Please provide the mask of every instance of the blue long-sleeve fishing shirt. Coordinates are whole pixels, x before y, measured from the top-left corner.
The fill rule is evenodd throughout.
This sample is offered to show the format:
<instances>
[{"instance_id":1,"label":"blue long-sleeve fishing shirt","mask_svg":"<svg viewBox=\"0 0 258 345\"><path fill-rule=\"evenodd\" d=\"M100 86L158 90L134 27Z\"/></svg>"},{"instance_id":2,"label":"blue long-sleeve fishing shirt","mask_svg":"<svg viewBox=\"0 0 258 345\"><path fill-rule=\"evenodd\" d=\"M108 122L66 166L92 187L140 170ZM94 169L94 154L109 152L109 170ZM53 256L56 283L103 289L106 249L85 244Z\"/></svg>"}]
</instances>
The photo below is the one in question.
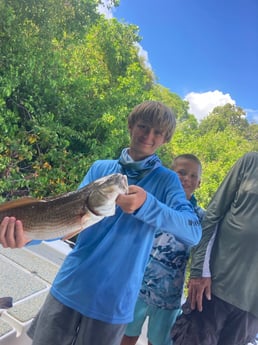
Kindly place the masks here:
<instances>
[{"instance_id":1,"label":"blue long-sleeve fishing shirt","mask_svg":"<svg viewBox=\"0 0 258 345\"><path fill-rule=\"evenodd\" d=\"M129 184L140 185L147 193L147 198L143 205L133 214L124 213L118 205L114 216L104 218L103 220L81 232L77 240L76 245L72 252L68 255L54 281L51 290L51 294L62 303L88 317L110 323L118 324L132 321L134 308L152 246L155 232L160 231L172 232L177 239L190 246L195 245L199 242L201 235L201 226L192 206L187 200L179 179L176 173L162 166L155 169L140 180L128 179ZM83 180L81 187L105 175L121 172L121 167L117 160L102 160L94 163Z\"/></svg>"}]
</instances>

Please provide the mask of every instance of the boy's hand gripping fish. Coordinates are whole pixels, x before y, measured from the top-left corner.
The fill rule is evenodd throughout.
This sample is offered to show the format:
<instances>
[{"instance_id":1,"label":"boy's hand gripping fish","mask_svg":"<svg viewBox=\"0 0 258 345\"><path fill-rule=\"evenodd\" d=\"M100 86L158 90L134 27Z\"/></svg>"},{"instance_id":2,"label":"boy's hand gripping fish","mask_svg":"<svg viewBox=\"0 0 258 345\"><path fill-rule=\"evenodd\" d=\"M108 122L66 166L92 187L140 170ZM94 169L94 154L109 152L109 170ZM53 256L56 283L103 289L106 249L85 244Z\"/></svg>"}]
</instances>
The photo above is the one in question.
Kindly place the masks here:
<instances>
[{"instance_id":1,"label":"boy's hand gripping fish","mask_svg":"<svg viewBox=\"0 0 258 345\"><path fill-rule=\"evenodd\" d=\"M0 223L5 216L13 216L22 221L26 236L31 239L39 239L39 240L60 238L67 239L73 236L89 226L102 220L104 217L114 215L116 206L115 200L119 194L126 194L128 190L127 176L117 173L100 178L80 189L76 191L65 193L55 197L48 198L41 200L29 197L21 198L17 200L7 202L0 205Z\"/></svg>"}]
</instances>

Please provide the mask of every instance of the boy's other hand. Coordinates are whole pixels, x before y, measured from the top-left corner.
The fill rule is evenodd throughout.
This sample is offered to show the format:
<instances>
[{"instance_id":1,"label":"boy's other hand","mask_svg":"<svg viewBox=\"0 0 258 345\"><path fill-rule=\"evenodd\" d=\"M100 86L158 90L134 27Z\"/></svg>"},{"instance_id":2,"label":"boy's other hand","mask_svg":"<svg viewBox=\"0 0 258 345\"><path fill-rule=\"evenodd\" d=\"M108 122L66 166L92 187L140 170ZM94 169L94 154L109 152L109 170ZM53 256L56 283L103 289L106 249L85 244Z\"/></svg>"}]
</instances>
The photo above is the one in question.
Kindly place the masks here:
<instances>
[{"instance_id":1,"label":"boy's other hand","mask_svg":"<svg viewBox=\"0 0 258 345\"><path fill-rule=\"evenodd\" d=\"M17 220L13 217L5 217L2 221L0 225L0 244L5 248L20 248L24 246L29 240L24 234L22 222L19 220Z\"/></svg>"}]
</instances>

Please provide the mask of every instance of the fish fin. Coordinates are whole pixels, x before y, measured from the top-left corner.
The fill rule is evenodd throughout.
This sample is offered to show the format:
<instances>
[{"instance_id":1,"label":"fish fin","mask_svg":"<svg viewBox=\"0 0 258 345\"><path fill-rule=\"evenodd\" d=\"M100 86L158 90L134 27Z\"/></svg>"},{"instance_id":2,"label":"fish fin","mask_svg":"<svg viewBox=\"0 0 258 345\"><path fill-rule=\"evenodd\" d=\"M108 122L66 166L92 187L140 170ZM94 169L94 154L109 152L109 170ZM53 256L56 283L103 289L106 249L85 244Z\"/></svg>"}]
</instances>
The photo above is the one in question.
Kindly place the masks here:
<instances>
[{"instance_id":1,"label":"fish fin","mask_svg":"<svg viewBox=\"0 0 258 345\"><path fill-rule=\"evenodd\" d=\"M0 211L3 211L15 208L20 206L24 206L25 205L35 203L33 204L40 202L46 202L46 200L42 199L43 200L39 199L41 200L31 197L25 197L19 199L5 202L0 205Z\"/></svg>"},{"instance_id":2,"label":"fish fin","mask_svg":"<svg viewBox=\"0 0 258 345\"><path fill-rule=\"evenodd\" d=\"M0 297L0 309L7 309L12 307L13 305L13 298L11 297Z\"/></svg>"},{"instance_id":3,"label":"fish fin","mask_svg":"<svg viewBox=\"0 0 258 345\"><path fill-rule=\"evenodd\" d=\"M81 227L77 230L73 232L68 234L64 237L63 236L62 240L64 240L64 241L69 239L73 237L82 231L84 227L83 224L92 218L91 214L88 212L81 217L80 218Z\"/></svg>"}]
</instances>

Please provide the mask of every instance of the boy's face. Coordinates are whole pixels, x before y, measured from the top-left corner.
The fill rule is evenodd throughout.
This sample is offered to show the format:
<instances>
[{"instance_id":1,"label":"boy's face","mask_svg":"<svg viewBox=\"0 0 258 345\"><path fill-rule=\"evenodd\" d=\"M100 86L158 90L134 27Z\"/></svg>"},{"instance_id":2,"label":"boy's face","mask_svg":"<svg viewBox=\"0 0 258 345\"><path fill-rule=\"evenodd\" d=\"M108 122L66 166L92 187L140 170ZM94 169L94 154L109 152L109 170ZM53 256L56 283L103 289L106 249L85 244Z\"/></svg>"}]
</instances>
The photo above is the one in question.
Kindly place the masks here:
<instances>
[{"instance_id":1,"label":"boy's face","mask_svg":"<svg viewBox=\"0 0 258 345\"><path fill-rule=\"evenodd\" d=\"M177 160L176 159L174 170L178 175L186 194L188 200L189 200L194 192L200 185L201 169L198 163L190 159L187 159L181 158Z\"/></svg>"},{"instance_id":2,"label":"boy's face","mask_svg":"<svg viewBox=\"0 0 258 345\"><path fill-rule=\"evenodd\" d=\"M131 140L129 152L130 156L135 160L141 160L155 153L158 148L165 143L165 134L158 128L153 128L148 124L142 121L137 121L133 127L129 127L129 129Z\"/></svg>"}]
</instances>

